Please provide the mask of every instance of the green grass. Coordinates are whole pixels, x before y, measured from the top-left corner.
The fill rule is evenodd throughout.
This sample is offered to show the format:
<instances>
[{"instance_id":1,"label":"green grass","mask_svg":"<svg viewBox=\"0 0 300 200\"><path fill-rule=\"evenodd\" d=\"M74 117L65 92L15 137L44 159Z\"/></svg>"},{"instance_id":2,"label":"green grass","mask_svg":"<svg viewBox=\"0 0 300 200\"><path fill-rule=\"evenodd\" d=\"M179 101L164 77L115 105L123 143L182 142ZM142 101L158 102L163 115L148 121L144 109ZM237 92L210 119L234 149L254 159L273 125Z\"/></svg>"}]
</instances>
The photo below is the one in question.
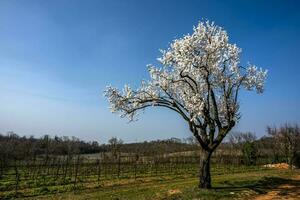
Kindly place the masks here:
<instances>
[{"instance_id":1,"label":"green grass","mask_svg":"<svg viewBox=\"0 0 300 200\"><path fill-rule=\"evenodd\" d=\"M64 192L51 188L44 194L29 198L30 199L94 199L109 200L113 199L126 200L134 199L143 200L151 199L158 200L165 200L180 199L184 200L195 199L205 199L209 200L214 199L231 199L235 198L246 199L256 194L261 194L265 193L281 184L288 183L294 184L296 186L300 186L299 182L289 179L293 176L300 173L299 171L281 170L269 169L271 170L264 170L250 171L246 173L238 173L222 175L213 175L213 190L199 190L197 187L198 179L190 176L177 175L152 178L142 178L135 180L130 179L126 180L113 181L109 184L108 182L100 187L91 187L91 189L87 189L68 192ZM46 194L50 192L54 194Z\"/></svg>"},{"instance_id":2,"label":"green grass","mask_svg":"<svg viewBox=\"0 0 300 200\"><path fill-rule=\"evenodd\" d=\"M130 165L122 165L121 172L118 177L115 165L107 166L102 172L100 178L101 183L109 181L135 179L133 178L142 179L146 179L155 177L176 176L184 174L184 175L188 175L193 177L197 175L198 170L198 165L192 164L186 164L183 166L179 164L177 165L172 165L171 169L169 165L161 165L155 168L155 169L146 165L140 165L136 173L134 171ZM32 190L36 190L36 188L47 187L51 189L54 186L64 186L59 189L69 191L69 185L73 185L75 179L74 174L74 169L70 167L65 177L62 172L57 177L55 167L52 169L42 168L38 171L30 168L24 168L20 171L19 169L20 177L18 184L18 192L24 196L28 196L28 191ZM97 168L96 170L93 166L81 166L77 178L76 188L79 185L90 188L91 183L98 184ZM12 169L8 169L5 174L0 180L0 192L11 193L15 190L16 180L15 171ZM258 170L258 167L240 166L230 166L223 165L219 166L213 166L211 171L213 175L217 175L231 173L236 173L245 171ZM4 195L0 193L0 199Z\"/></svg>"}]
</instances>

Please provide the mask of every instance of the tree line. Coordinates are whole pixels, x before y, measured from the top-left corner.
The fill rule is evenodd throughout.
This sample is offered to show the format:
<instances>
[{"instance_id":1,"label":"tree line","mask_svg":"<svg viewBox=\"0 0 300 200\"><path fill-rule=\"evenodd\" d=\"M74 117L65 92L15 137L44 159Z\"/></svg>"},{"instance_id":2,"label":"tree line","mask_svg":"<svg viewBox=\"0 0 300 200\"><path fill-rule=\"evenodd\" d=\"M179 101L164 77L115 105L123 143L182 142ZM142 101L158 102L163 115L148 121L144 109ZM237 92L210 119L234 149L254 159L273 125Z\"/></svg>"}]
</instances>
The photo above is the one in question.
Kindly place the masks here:
<instances>
[{"instance_id":1,"label":"tree line","mask_svg":"<svg viewBox=\"0 0 300 200\"><path fill-rule=\"evenodd\" d=\"M105 144L101 144L96 141L87 142L74 137L61 136L63 137L45 135L39 138L22 136L22 137L13 132L9 132L6 134L0 134L0 156L1 166L17 160L35 160L40 158L47 159L51 157L69 155L109 153L116 158L121 154L128 155L133 155L138 153L141 156L170 155L196 155L199 149L197 141L192 137L183 139L173 138L162 140L149 141L130 143L125 143L120 139L113 137ZM285 162L291 165L299 162L298 157L300 149L299 145L300 141L300 129L298 125L286 124L278 127L274 126L268 126L266 135L258 139L253 133L234 132L229 135L225 141L221 144L219 149L213 155L222 155L223 157L237 155L243 156L243 163L249 165L255 165L257 157L268 157L270 163Z\"/></svg>"}]
</instances>

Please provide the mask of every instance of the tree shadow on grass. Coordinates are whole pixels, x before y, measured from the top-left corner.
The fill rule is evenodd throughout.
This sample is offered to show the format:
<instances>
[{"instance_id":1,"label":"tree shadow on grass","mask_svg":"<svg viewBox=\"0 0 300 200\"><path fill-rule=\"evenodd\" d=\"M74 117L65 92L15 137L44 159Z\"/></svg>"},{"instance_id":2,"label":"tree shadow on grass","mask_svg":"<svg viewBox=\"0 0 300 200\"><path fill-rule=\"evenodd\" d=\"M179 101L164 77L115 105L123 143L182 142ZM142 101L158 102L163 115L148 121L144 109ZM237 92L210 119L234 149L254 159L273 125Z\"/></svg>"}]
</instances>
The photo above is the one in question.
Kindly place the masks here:
<instances>
[{"instance_id":1,"label":"tree shadow on grass","mask_svg":"<svg viewBox=\"0 0 300 200\"><path fill-rule=\"evenodd\" d=\"M214 189L223 191L238 192L244 191L247 190L251 190L257 193L258 194L265 194L270 191L275 191L277 195L281 196L285 196L287 195L300 198L300 180L287 179L278 177L265 177L261 179L254 181L244 180L246 181L240 180L242 181L226 181L222 183L223 184L227 186L214 187Z\"/></svg>"}]
</instances>

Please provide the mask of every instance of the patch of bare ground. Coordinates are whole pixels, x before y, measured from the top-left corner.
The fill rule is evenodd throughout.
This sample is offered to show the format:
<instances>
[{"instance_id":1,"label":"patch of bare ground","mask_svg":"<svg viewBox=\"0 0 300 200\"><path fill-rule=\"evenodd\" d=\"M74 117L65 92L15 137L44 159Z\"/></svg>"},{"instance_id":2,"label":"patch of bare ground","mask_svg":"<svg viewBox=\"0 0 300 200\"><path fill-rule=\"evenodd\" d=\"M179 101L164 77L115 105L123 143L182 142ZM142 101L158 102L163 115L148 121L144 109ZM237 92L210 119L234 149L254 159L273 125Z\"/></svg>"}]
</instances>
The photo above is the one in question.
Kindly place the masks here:
<instances>
[{"instance_id":1,"label":"patch of bare ground","mask_svg":"<svg viewBox=\"0 0 300 200\"><path fill-rule=\"evenodd\" d=\"M269 168L282 169L289 169L290 167L290 165L289 165L286 163L279 163L275 164L267 164L263 166ZM296 168L293 166L292 165L291 168Z\"/></svg>"},{"instance_id":2,"label":"patch of bare ground","mask_svg":"<svg viewBox=\"0 0 300 200\"><path fill-rule=\"evenodd\" d=\"M172 190L168 190L167 194L168 192L168 196L173 196L174 195L181 194L182 193L180 189L170 189Z\"/></svg>"},{"instance_id":3,"label":"patch of bare ground","mask_svg":"<svg viewBox=\"0 0 300 200\"><path fill-rule=\"evenodd\" d=\"M299 200L300 198L300 175L297 175L291 178L288 182L281 184L277 187L271 190L264 194L259 195L253 199L256 200Z\"/></svg>"}]
</instances>

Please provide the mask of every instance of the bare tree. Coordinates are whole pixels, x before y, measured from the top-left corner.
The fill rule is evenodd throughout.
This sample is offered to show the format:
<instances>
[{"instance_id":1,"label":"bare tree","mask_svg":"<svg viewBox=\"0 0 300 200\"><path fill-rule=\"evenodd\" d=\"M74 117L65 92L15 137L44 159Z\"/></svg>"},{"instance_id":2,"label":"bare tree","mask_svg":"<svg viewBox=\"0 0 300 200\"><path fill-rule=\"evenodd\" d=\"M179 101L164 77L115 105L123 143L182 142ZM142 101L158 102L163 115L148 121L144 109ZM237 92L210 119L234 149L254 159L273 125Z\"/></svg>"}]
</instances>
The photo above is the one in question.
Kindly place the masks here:
<instances>
[{"instance_id":1,"label":"bare tree","mask_svg":"<svg viewBox=\"0 0 300 200\"><path fill-rule=\"evenodd\" d=\"M108 143L109 143L111 151L111 153L114 159L118 159L117 158L120 153L120 150L123 143L123 141L122 140L115 137L111 137L113 138L109 139Z\"/></svg>"},{"instance_id":2,"label":"bare tree","mask_svg":"<svg viewBox=\"0 0 300 200\"><path fill-rule=\"evenodd\" d=\"M278 152L284 155L286 161L291 167L293 163L294 162L297 151L298 150L300 150L299 146L300 140L300 130L298 125L293 126L289 124L285 124L285 125L278 128L274 127L267 127L267 131L269 135L273 137L276 146L274 150L274 151Z\"/></svg>"}]
</instances>

